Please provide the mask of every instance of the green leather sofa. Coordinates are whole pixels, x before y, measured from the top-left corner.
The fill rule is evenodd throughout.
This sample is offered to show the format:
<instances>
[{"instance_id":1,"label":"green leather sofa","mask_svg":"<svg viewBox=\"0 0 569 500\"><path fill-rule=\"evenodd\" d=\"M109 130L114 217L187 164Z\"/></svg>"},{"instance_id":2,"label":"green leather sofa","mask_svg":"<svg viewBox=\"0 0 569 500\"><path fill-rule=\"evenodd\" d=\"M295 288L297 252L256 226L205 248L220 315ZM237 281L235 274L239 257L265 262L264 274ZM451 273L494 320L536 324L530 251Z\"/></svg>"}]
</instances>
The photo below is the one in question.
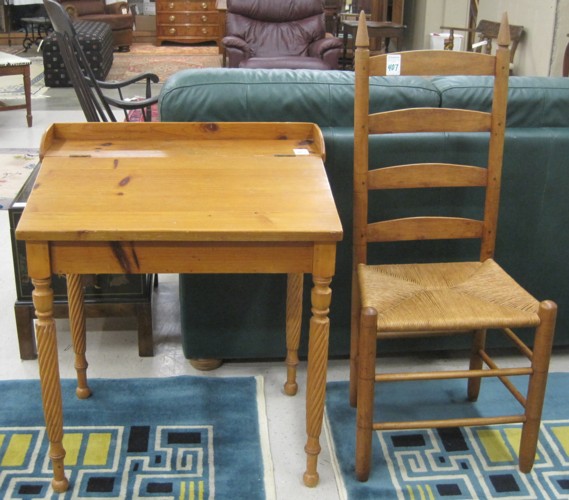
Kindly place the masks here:
<instances>
[{"instance_id":1,"label":"green leather sofa","mask_svg":"<svg viewBox=\"0 0 569 500\"><path fill-rule=\"evenodd\" d=\"M510 84L502 195L496 258L519 282L538 298L555 300L560 308L555 345L569 344L569 185L569 78L511 77ZM349 350L351 259L353 122L353 73L340 71L202 69L180 71L165 82L160 97L160 112L162 121L305 121L319 124L326 142L326 168L344 229L344 239L338 246L336 275L332 283L330 356L346 356ZM261 359L282 358L285 354L285 276L255 276L185 275L180 278L181 323L184 353L187 358L226 359ZM410 77L375 78L371 91L370 108L377 111L408 106L452 106L486 110L490 104L491 81L484 77L437 77L430 79ZM387 137L371 142L371 154L378 166L412 161L427 154L434 161L460 162L484 165L486 151L482 134L412 134L402 137ZM371 201L372 209L391 215L404 214L421 203L432 212L466 216L476 214L480 193L472 190L457 189L426 192L418 190L401 203L389 192L382 192ZM430 242L381 245L374 249L372 258L382 261L426 261L430 258L457 260L478 259L476 242ZM306 277L302 351L306 353L310 277ZM441 339L439 344L417 345L419 349L458 348L466 346L453 339ZM385 349L410 349L405 345L391 343ZM458 204L466 207L457 213Z\"/></svg>"}]
</instances>

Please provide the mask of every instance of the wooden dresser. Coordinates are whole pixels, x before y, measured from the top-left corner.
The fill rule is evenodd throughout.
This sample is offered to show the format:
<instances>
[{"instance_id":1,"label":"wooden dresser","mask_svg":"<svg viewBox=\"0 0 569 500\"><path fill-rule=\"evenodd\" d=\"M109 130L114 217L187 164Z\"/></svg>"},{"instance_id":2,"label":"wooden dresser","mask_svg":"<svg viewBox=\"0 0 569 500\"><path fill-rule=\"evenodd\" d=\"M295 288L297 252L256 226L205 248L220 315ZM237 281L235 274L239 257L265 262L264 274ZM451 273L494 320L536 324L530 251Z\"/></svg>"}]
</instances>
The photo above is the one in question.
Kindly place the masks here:
<instances>
[{"instance_id":1,"label":"wooden dresser","mask_svg":"<svg viewBox=\"0 0 569 500\"><path fill-rule=\"evenodd\" d=\"M156 0L156 40L158 47L165 41L185 43L196 43L214 41L221 47L221 39L223 35L222 17L216 7L216 0Z\"/></svg>"}]
</instances>

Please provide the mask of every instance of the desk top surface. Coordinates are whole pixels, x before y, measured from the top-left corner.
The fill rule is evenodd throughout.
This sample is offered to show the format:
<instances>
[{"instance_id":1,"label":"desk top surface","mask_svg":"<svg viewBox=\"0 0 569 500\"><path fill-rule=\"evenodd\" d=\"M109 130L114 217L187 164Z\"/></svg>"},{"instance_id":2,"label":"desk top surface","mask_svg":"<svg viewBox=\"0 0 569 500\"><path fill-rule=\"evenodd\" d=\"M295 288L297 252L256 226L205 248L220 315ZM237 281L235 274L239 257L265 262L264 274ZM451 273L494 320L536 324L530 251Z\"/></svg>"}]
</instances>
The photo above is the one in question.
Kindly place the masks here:
<instances>
[{"instance_id":1,"label":"desk top surface","mask_svg":"<svg viewBox=\"0 0 569 500\"><path fill-rule=\"evenodd\" d=\"M54 124L45 132L40 151L42 162L39 174L17 229L17 238L30 241L339 241L342 236L342 229L323 164L324 145L320 130L314 124L280 123L81 123L77 124Z\"/></svg>"}]
</instances>

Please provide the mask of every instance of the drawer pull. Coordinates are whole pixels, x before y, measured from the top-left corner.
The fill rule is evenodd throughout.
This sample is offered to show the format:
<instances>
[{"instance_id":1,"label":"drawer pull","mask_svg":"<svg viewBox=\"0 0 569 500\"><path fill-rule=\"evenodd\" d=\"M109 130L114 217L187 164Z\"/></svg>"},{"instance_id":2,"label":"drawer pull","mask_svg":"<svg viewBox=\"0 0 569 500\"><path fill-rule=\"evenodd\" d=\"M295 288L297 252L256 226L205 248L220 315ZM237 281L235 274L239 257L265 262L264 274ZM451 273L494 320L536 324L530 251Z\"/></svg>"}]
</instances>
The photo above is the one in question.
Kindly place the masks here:
<instances>
[{"instance_id":1,"label":"drawer pull","mask_svg":"<svg viewBox=\"0 0 569 500\"><path fill-rule=\"evenodd\" d=\"M169 34L174 35L175 35L177 30L175 29L177 28L171 28L168 30Z\"/></svg>"},{"instance_id":2,"label":"drawer pull","mask_svg":"<svg viewBox=\"0 0 569 500\"><path fill-rule=\"evenodd\" d=\"M174 22L176 20L176 16L174 15L170 15L172 16L168 16L170 17L168 18L170 22Z\"/></svg>"},{"instance_id":3,"label":"drawer pull","mask_svg":"<svg viewBox=\"0 0 569 500\"><path fill-rule=\"evenodd\" d=\"M203 15L201 19L202 21L202 22L206 23L208 21L208 17L205 15Z\"/></svg>"},{"instance_id":4,"label":"drawer pull","mask_svg":"<svg viewBox=\"0 0 569 500\"><path fill-rule=\"evenodd\" d=\"M208 8L208 4L206 2L202 2L202 4L201 5L204 10Z\"/></svg>"},{"instance_id":5,"label":"drawer pull","mask_svg":"<svg viewBox=\"0 0 569 500\"><path fill-rule=\"evenodd\" d=\"M208 33L208 29L204 27L205 28L201 28L203 29L201 30L203 34L207 34Z\"/></svg>"},{"instance_id":6,"label":"drawer pull","mask_svg":"<svg viewBox=\"0 0 569 500\"><path fill-rule=\"evenodd\" d=\"M170 9L174 9L175 5L173 2L169 2L171 3L168 3L168 8Z\"/></svg>"}]
</instances>

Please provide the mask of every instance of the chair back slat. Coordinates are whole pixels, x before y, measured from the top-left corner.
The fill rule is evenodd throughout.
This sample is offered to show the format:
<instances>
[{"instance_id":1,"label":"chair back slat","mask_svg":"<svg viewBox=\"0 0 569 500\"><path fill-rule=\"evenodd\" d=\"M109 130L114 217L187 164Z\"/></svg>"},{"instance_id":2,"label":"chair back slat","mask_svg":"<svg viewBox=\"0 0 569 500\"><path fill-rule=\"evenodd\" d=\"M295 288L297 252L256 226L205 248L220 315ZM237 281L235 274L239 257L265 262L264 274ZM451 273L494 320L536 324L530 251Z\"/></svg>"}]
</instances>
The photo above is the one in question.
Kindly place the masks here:
<instances>
[{"instance_id":1,"label":"chair back slat","mask_svg":"<svg viewBox=\"0 0 569 500\"><path fill-rule=\"evenodd\" d=\"M400 61L398 70L393 68L388 72L388 64L393 64L393 54L381 54L370 58L369 65L369 76L384 76L397 72L402 76L433 76L433 66L437 68L436 75L471 75L476 76L491 75L495 74L495 58L486 54L471 52L459 52L439 50L419 50L399 53Z\"/></svg>"},{"instance_id":2,"label":"chair back slat","mask_svg":"<svg viewBox=\"0 0 569 500\"><path fill-rule=\"evenodd\" d=\"M491 114L478 111L443 108L411 108L373 114L369 116L369 134L405 133L446 132L489 132L491 125ZM428 120L424 118L428 112Z\"/></svg>"},{"instance_id":3,"label":"chair back slat","mask_svg":"<svg viewBox=\"0 0 569 500\"><path fill-rule=\"evenodd\" d=\"M472 219L453 217L413 217L376 222L367 225L366 236L368 241L383 242L424 240L447 239L473 239L482 237L483 222L478 220Z\"/></svg>"},{"instance_id":4,"label":"chair back slat","mask_svg":"<svg viewBox=\"0 0 569 500\"><path fill-rule=\"evenodd\" d=\"M442 163L423 163L381 168L368 171L368 190L421 188L434 187L482 187L486 185L487 179L487 168Z\"/></svg>"},{"instance_id":5,"label":"chair back slat","mask_svg":"<svg viewBox=\"0 0 569 500\"><path fill-rule=\"evenodd\" d=\"M367 246L369 242L401 241L435 239L480 239L480 260L486 260L494 255L498 213L505 129L509 67L509 34L507 15L503 17L496 55L448 51L414 51L374 56L370 55L365 15L360 15L358 31L356 38L355 76L354 138L354 268L367 262ZM434 76L439 75L492 75L494 83L491 112L444 108L413 108L369 114L370 76L388 76L388 61L398 63L400 75ZM428 162L378 167L386 163L381 157L383 140L374 140L373 155L369 148L369 135L439 133L443 134L466 133L483 133L488 141L488 154L485 166L448 162L444 156L433 162L435 151L431 151ZM417 189L418 188L474 188L483 191L483 205L475 211L481 214L480 219L464 218L464 208L453 205L443 208L457 214L437 213L442 207L431 209L432 213L415 213L415 202L398 204L403 210L405 217L384 220L369 213L369 190ZM477 194L473 197L457 196L457 200L468 199L472 201L481 199ZM415 159L419 153L415 151L410 153ZM379 203L374 202L374 215Z\"/></svg>"}]
</instances>

